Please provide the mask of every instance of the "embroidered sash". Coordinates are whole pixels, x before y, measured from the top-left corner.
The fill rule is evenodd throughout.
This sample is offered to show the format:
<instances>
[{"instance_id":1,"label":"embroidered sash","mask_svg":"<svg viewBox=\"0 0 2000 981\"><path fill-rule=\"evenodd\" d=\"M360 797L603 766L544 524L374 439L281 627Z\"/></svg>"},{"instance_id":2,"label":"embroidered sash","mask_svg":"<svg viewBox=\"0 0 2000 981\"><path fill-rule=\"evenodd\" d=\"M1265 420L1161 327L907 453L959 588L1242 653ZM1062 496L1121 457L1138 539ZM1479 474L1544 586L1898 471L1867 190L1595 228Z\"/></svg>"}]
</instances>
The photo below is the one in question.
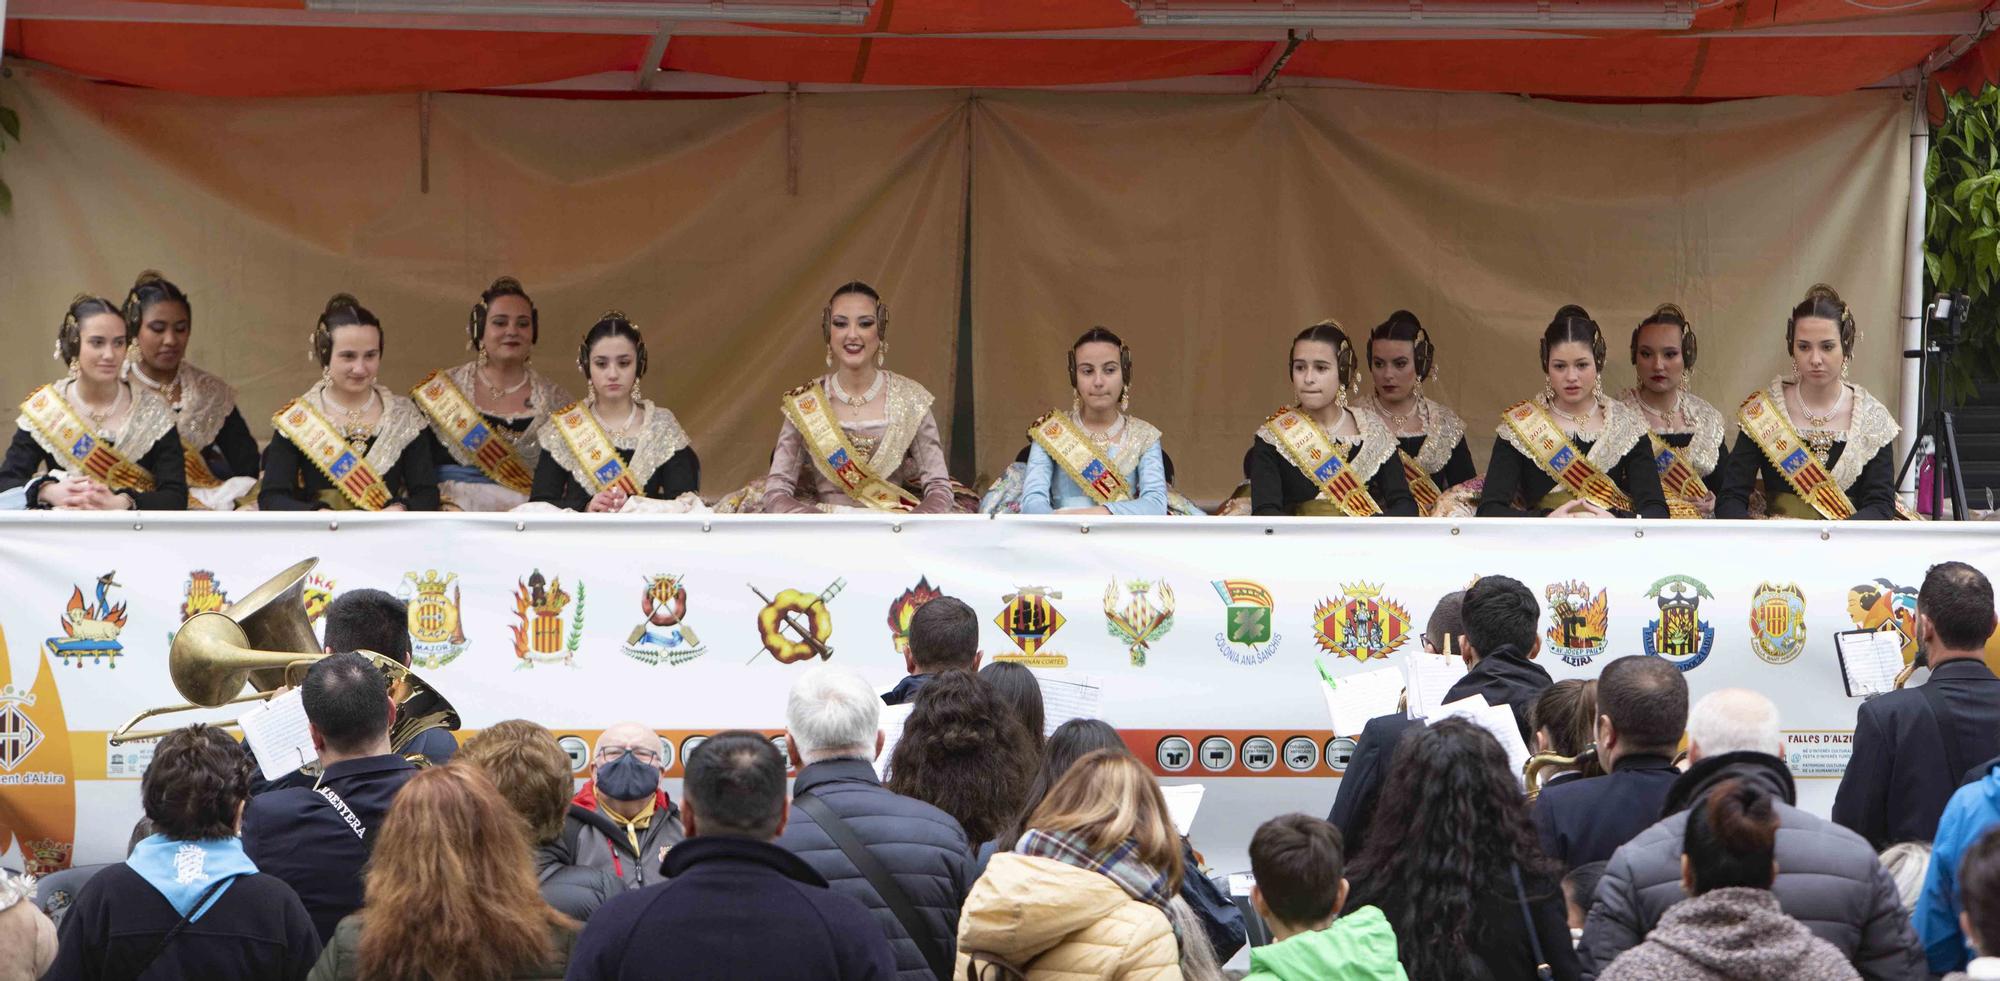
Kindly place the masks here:
<instances>
[{"instance_id":1,"label":"embroidered sash","mask_svg":"<svg viewBox=\"0 0 2000 981\"><path fill-rule=\"evenodd\" d=\"M643 491L627 469L610 438L584 403L577 402L557 411L550 420L579 465L572 472L592 495L614 487L633 497L643 497Z\"/></svg>"},{"instance_id":2,"label":"embroidered sash","mask_svg":"<svg viewBox=\"0 0 2000 981\"><path fill-rule=\"evenodd\" d=\"M1399 449L1398 454L1408 485L1421 515L1430 517L1435 514L1442 492L1429 473L1412 457Z\"/></svg>"},{"instance_id":3,"label":"embroidered sash","mask_svg":"<svg viewBox=\"0 0 2000 981\"><path fill-rule=\"evenodd\" d=\"M1692 463L1677 449L1656 434L1649 434L1657 468L1664 489L1669 498L1675 498L1686 501L1696 501L1708 496L1709 490Z\"/></svg>"},{"instance_id":4,"label":"embroidered sash","mask_svg":"<svg viewBox=\"0 0 2000 981\"><path fill-rule=\"evenodd\" d=\"M382 479L366 459L355 453L345 437L318 411L302 398L288 403L273 416L274 427L294 444L350 503L360 510L379 511L391 502L392 495Z\"/></svg>"},{"instance_id":5,"label":"embroidered sash","mask_svg":"<svg viewBox=\"0 0 2000 981\"><path fill-rule=\"evenodd\" d=\"M206 489L221 486L221 479L215 476L204 460L201 450L185 439L182 442L187 483L191 489Z\"/></svg>"},{"instance_id":6,"label":"embroidered sash","mask_svg":"<svg viewBox=\"0 0 2000 981\"><path fill-rule=\"evenodd\" d=\"M1321 496L1334 503L1347 515L1361 517L1379 515L1382 509L1367 490L1366 483L1342 457L1332 440L1316 422L1295 407L1287 406L1268 417L1263 427L1292 463L1321 490Z\"/></svg>"},{"instance_id":7,"label":"embroidered sash","mask_svg":"<svg viewBox=\"0 0 2000 981\"><path fill-rule=\"evenodd\" d=\"M1101 505L1130 500L1133 495L1131 486L1119 472L1114 462L1106 458L1062 410L1053 410L1034 422L1028 433L1030 440L1043 449L1071 479L1077 483L1096 504Z\"/></svg>"},{"instance_id":8,"label":"embroidered sash","mask_svg":"<svg viewBox=\"0 0 2000 981\"><path fill-rule=\"evenodd\" d=\"M521 457L509 435L490 426L471 401L442 369L433 372L411 390L411 396L437 429L453 443L465 449L481 472L498 484L524 495L532 491L533 475Z\"/></svg>"},{"instance_id":9,"label":"embroidered sash","mask_svg":"<svg viewBox=\"0 0 2000 981\"><path fill-rule=\"evenodd\" d=\"M1633 505L1629 498L1613 480L1579 451L1545 410L1533 400L1517 403L1503 414L1503 419L1519 439L1538 467L1574 496L1608 510L1633 510Z\"/></svg>"},{"instance_id":10,"label":"embroidered sash","mask_svg":"<svg viewBox=\"0 0 2000 981\"><path fill-rule=\"evenodd\" d=\"M816 382L786 392L781 399L781 409L802 436L820 473L854 499L879 510L912 510L921 502L902 488L889 483L870 470L847 438Z\"/></svg>"},{"instance_id":11,"label":"embroidered sash","mask_svg":"<svg viewBox=\"0 0 2000 981\"><path fill-rule=\"evenodd\" d=\"M49 448L65 470L88 474L111 488L119 490L151 491L156 485L149 471L133 462L109 445L78 417L64 397L50 384L37 389L22 404L22 417L42 435L45 448Z\"/></svg>"},{"instance_id":12,"label":"embroidered sash","mask_svg":"<svg viewBox=\"0 0 2000 981\"><path fill-rule=\"evenodd\" d=\"M1852 503L1824 466L1811 452L1785 415L1764 390L1747 397L1739 410L1740 429L1752 438L1798 497L1810 504L1820 515L1830 520L1844 520L1855 514Z\"/></svg>"}]
</instances>

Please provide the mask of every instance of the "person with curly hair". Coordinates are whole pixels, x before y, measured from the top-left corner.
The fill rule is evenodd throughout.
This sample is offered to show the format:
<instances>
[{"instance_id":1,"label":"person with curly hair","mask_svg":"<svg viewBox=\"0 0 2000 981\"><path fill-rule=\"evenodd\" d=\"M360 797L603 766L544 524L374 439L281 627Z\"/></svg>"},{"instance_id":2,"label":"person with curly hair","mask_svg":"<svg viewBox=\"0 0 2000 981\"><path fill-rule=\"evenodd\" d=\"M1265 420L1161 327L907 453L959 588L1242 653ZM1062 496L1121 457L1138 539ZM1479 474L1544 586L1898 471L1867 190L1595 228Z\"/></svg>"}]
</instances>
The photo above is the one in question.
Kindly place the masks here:
<instances>
[{"instance_id":1,"label":"person with curly hair","mask_svg":"<svg viewBox=\"0 0 2000 981\"><path fill-rule=\"evenodd\" d=\"M249 793L251 764L234 739L219 729L198 723L163 736L140 783L144 809L156 832L138 842L124 863L108 867L85 883L65 917L57 957L47 976L66 979L189 978L256 981L306 978L320 952L320 939L300 898L282 879L258 871L238 837L243 809Z\"/></svg>"},{"instance_id":2,"label":"person with curly hair","mask_svg":"<svg viewBox=\"0 0 2000 981\"><path fill-rule=\"evenodd\" d=\"M1030 739L1013 711L992 689L971 672L955 671L938 674L918 692L914 709L892 754L888 787L893 792L932 804L959 821L969 841L982 842L992 838L1016 816L1038 761Z\"/></svg>"},{"instance_id":3,"label":"person with curly hair","mask_svg":"<svg viewBox=\"0 0 2000 981\"><path fill-rule=\"evenodd\" d=\"M483 769L499 789L502 797L522 820L534 853L535 870L544 899L561 913L583 922L607 900L625 890L624 883L609 869L578 864L561 843L572 794L572 772L569 758L549 729L529 720L510 719L483 730L469 740L460 759Z\"/></svg>"},{"instance_id":4,"label":"person with curly hair","mask_svg":"<svg viewBox=\"0 0 2000 981\"><path fill-rule=\"evenodd\" d=\"M1449 717L1404 737L1398 745L1372 822L1375 827L1401 829L1401 835L1371 835L1349 870L1348 912L1372 905L1382 910L1395 930L1401 961L1409 976L1418 979L1473 978L1530 981L1545 964L1557 981L1574 981L1582 976L1571 944L1558 870L1540 850L1519 785L1497 740L1477 723Z\"/></svg>"}]
</instances>

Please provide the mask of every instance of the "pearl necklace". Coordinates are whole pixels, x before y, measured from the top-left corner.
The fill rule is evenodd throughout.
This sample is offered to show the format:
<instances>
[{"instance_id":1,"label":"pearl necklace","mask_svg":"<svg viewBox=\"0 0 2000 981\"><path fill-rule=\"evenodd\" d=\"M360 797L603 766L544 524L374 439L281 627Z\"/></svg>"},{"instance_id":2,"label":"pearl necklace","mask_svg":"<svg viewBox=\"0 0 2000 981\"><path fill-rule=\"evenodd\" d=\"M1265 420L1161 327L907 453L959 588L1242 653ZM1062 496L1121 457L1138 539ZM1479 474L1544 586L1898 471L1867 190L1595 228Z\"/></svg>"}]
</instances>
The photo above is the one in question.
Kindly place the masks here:
<instances>
[{"instance_id":1,"label":"pearl necklace","mask_svg":"<svg viewBox=\"0 0 2000 981\"><path fill-rule=\"evenodd\" d=\"M1390 413L1378 399L1371 399L1371 403L1378 414L1386 419L1393 435L1403 435L1401 431L1413 416L1418 420L1419 427L1426 435L1431 427L1427 405L1421 397L1411 399L1412 407L1407 413L1399 415Z\"/></svg>"},{"instance_id":2,"label":"pearl necklace","mask_svg":"<svg viewBox=\"0 0 2000 981\"><path fill-rule=\"evenodd\" d=\"M489 398L496 400L508 397L528 384L532 377L530 372L525 371L520 381L509 387L504 389L488 380L484 372L476 369L475 375L479 382L486 386Z\"/></svg>"},{"instance_id":3,"label":"pearl necklace","mask_svg":"<svg viewBox=\"0 0 2000 981\"><path fill-rule=\"evenodd\" d=\"M624 438L630 429L641 414L641 407L634 401L625 419L616 427L610 425L606 419L593 408L593 414L614 439Z\"/></svg>"},{"instance_id":4,"label":"pearl necklace","mask_svg":"<svg viewBox=\"0 0 2000 981\"><path fill-rule=\"evenodd\" d=\"M1639 390L1635 388L1633 392L1634 400L1644 412L1660 421L1662 428L1670 430L1682 429L1686 427L1686 419L1683 411L1685 393L1676 389L1673 405L1665 412L1658 411L1645 401Z\"/></svg>"},{"instance_id":5,"label":"pearl necklace","mask_svg":"<svg viewBox=\"0 0 2000 981\"><path fill-rule=\"evenodd\" d=\"M374 434L374 427L362 424L360 420L377 401L379 394L371 387L366 401L358 408L351 409L341 404L338 411L343 415L344 420L340 427L343 437L347 439L351 449L357 454L365 453L367 442ZM322 409L329 415L334 414L337 403L331 400L323 386L318 396Z\"/></svg>"},{"instance_id":6,"label":"pearl necklace","mask_svg":"<svg viewBox=\"0 0 2000 981\"><path fill-rule=\"evenodd\" d=\"M123 385L119 385L110 405L101 410L94 409L88 401L84 399L78 390L76 383L72 382L70 393L74 402L82 409L89 419L93 430L100 436L106 436L104 425L106 420L117 415L120 408L126 400L128 389Z\"/></svg>"},{"instance_id":7,"label":"pearl necklace","mask_svg":"<svg viewBox=\"0 0 2000 981\"><path fill-rule=\"evenodd\" d=\"M866 405L873 401L882 392L886 379L885 373L878 370L873 382L865 394L857 397L849 395L841 386L837 375L828 375L827 380L831 394L838 400L852 407L858 407Z\"/></svg>"},{"instance_id":8,"label":"pearl necklace","mask_svg":"<svg viewBox=\"0 0 2000 981\"><path fill-rule=\"evenodd\" d=\"M1848 398L1849 391L1844 384L1840 393L1832 405L1823 413L1816 413L1806 402L1802 388L1797 392L1799 403L1809 426L1816 429L1827 429L1833 416L1837 414Z\"/></svg>"},{"instance_id":9,"label":"pearl necklace","mask_svg":"<svg viewBox=\"0 0 2000 981\"><path fill-rule=\"evenodd\" d=\"M1575 415L1564 410L1553 400L1549 400L1547 404L1551 412L1561 419L1580 427L1595 419L1598 414L1599 405L1593 397L1590 411L1581 417Z\"/></svg>"},{"instance_id":10,"label":"pearl necklace","mask_svg":"<svg viewBox=\"0 0 2000 981\"><path fill-rule=\"evenodd\" d=\"M1101 433L1091 430L1085 425L1080 417L1076 417L1077 426L1095 443L1099 445L1107 445L1117 440L1126 427L1127 418L1122 412L1115 422Z\"/></svg>"},{"instance_id":11,"label":"pearl necklace","mask_svg":"<svg viewBox=\"0 0 2000 981\"><path fill-rule=\"evenodd\" d=\"M130 371L126 372L127 378L135 378L160 396L173 409L178 413L182 408L183 390L180 370L177 368L172 379L166 383L155 382L138 363L133 363Z\"/></svg>"}]
</instances>

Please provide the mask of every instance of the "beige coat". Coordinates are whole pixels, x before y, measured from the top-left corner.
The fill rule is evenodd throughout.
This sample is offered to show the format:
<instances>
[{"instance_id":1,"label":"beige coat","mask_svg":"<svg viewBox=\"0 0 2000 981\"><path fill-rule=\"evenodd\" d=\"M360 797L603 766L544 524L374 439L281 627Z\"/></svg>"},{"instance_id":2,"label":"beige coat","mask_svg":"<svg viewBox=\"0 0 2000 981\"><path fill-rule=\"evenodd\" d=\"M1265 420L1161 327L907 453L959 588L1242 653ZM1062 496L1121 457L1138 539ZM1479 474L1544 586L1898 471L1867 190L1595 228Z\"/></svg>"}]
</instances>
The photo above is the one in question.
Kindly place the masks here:
<instances>
[{"instance_id":1,"label":"beige coat","mask_svg":"<svg viewBox=\"0 0 2000 981\"><path fill-rule=\"evenodd\" d=\"M972 950L1023 968L1029 981L1069 981L1073 979L1134 979L1138 981L1181 981L1178 945L1163 911L1132 898L1115 882L1094 872L1046 859L1002 853L995 855L965 901L959 923L956 976L964 976Z\"/></svg>"}]
</instances>

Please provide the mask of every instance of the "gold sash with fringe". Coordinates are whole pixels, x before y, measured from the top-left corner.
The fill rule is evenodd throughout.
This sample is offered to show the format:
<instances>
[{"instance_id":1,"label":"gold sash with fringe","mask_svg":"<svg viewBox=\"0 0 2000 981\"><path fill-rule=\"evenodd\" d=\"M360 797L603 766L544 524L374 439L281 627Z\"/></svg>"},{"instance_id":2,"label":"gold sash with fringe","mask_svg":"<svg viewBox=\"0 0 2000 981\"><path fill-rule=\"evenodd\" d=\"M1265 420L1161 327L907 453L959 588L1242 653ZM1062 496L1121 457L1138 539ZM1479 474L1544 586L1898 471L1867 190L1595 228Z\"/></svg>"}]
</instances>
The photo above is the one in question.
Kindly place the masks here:
<instances>
[{"instance_id":1,"label":"gold sash with fringe","mask_svg":"<svg viewBox=\"0 0 2000 981\"><path fill-rule=\"evenodd\" d=\"M1061 410L1053 410L1036 420L1028 432L1029 439L1043 449L1096 504L1103 505L1129 500L1133 497L1131 486L1118 471L1116 465L1099 452Z\"/></svg>"},{"instance_id":2,"label":"gold sash with fringe","mask_svg":"<svg viewBox=\"0 0 2000 981\"><path fill-rule=\"evenodd\" d=\"M117 451L80 419L55 385L49 384L37 389L22 404L22 414L44 437L65 470L89 475L115 490L152 491L156 485L152 474Z\"/></svg>"},{"instance_id":3,"label":"gold sash with fringe","mask_svg":"<svg viewBox=\"0 0 2000 981\"><path fill-rule=\"evenodd\" d=\"M781 409L803 438L818 471L855 500L879 510L910 511L921 502L916 497L872 472L848 439L831 410L818 383L814 382L788 391L781 397Z\"/></svg>"},{"instance_id":4,"label":"gold sash with fringe","mask_svg":"<svg viewBox=\"0 0 2000 981\"><path fill-rule=\"evenodd\" d=\"M490 426L474 404L448 376L443 369L432 372L410 392L412 398L444 435L469 452L476 466L497 484L524 495L532 492L533 476L508 435Z\"/></svg>"},{"instance_id":5,"label":"gold sash with fringe","mask_svg":"<svg viewBox=\"0 0 2000 981\"><path fill-rule=\"evenodd\" d=\"M1442 492L1429 473L1423 469L1413 457L1399 449L1397 454L1402 466L1409 488L1422 516L1434 516Z\"/></svg>"},{"instance_id":6,"label":"gold sash with fringe","mask_svg":"<svg viewBox=\"0 0 2000 981\"><path fill-rule=\"evenodd\" d=\"M379 511L391 503L392 495L381 477L321 413L301 397L290 401L273 416L274 424L329 481L342 497L361 510Z\"/></svg>"},{"instance_id":7,"label":"gold sash with fringe","mask_svg":"<svg viewBox=\"0 0 2000 981\"><path fill-rule=\"evenodd\" d=\"M1811 452L1785 415L1773 404L1767 392L1759 390L1744 400L1739 411L1739 424L1742 431L1751 437L1798 497L1812 506L1821 516L1830 520L1845 520L1855 513L1854 506L1820 461Z\"/></svg>"},{"instance_id":8,"label":"gold sash with fringe","mask_svg":"<svg viewBox=\"0 0 2000 981\"><path fill-rule=\"evenodd\" d=\"M221 486L221 480L213 474L212 470L208 467L200 449L183 439L182 444L188 486L192 489L206 489Z\"/></svg>"},{"instance_id":9,"label":"gold sash with fringe","mask_svg":"<svg viewBox=\"0 0 2000 981\"><path fill-rule=\"evenodd\" d=\"M592 496L614 486L631 497L644 497L642 490L625 466L609 436L597 421L587 405L577 401L550 416L550 422L562 437L582 472L571 472Z\"/></svg>"},{"instance_id":10,"label":"gold sash with fringe","mask_svg":"<svg viewBox=\"0 0 2000 981\"><path fill-rule=\"evenodd\" d=\"M1268 417L1263 427L1299 470L1320 489L1323 497L1337 505L1348 516L1364 517L1379 515L1382 509L1368 491L1364 480L1357 477L1332 440L1318 424L1296 407L1286 406Z\"/></svg>"},{"instance_id":11,"label":"gold sash with fringe","mask_svg":"<svg viewBox=\"0 0 2000 981\"><path fill-rule=\"evenodd\" d=\"M1615 482L1579 451L1545 410L1532 399L1518 403L1503 414L1503 419L1531 452L1531 457L1539 468L1573 496L1609 510L1634 510L1631 500Z\"/></svg>"}]
</instances>

